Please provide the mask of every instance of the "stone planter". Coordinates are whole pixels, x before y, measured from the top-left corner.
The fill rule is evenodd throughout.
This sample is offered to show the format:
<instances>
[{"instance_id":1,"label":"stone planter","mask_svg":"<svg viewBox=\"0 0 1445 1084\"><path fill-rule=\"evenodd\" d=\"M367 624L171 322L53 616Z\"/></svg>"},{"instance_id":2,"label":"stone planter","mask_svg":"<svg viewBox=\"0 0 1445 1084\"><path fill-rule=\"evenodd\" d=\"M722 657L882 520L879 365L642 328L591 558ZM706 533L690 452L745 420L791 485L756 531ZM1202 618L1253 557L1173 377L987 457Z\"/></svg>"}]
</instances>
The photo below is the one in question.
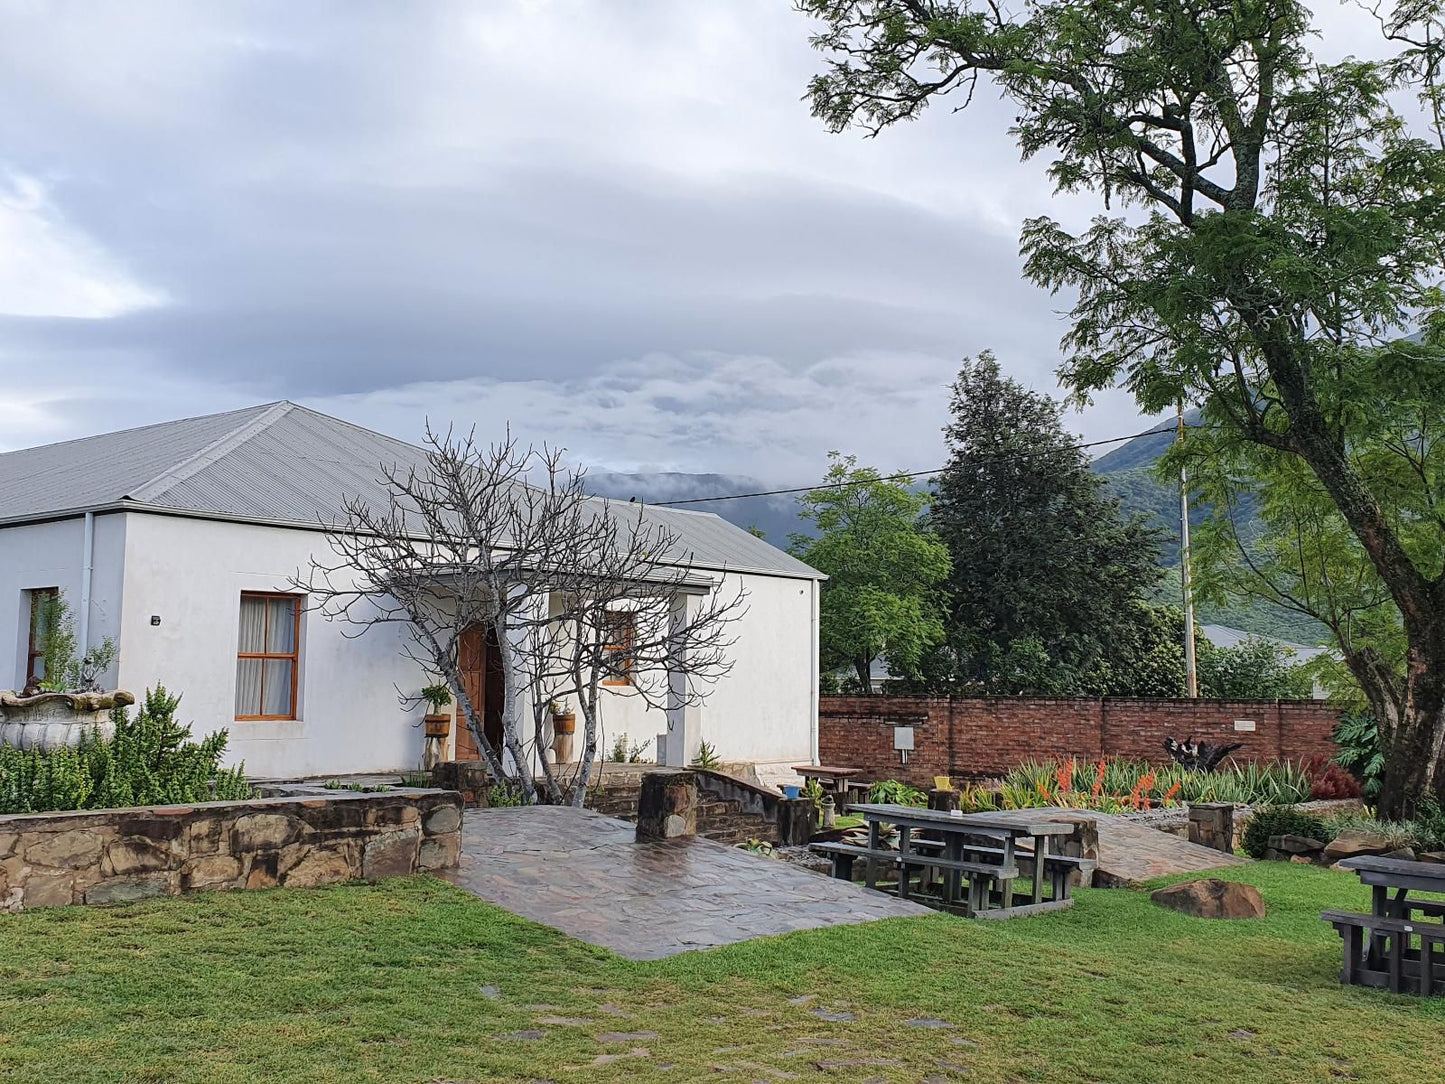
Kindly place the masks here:
<instances>
[{"instance_id":1,"label":"stone planter","mask_svg":"<svg viewBox=\"0 0 1445 1084\"><path fill-rule=\"evenodd\" d=\"M128 692L118 690L107 693L73 693L47 692L25 697L10 691L0 692L0 743L25 750L36 749L46 752L65 746L77 746L83 734L95 730L106 740L113 736L114 726L110 719L111 708L135 704L135 697Z\"/></svg>"}]
</instances>

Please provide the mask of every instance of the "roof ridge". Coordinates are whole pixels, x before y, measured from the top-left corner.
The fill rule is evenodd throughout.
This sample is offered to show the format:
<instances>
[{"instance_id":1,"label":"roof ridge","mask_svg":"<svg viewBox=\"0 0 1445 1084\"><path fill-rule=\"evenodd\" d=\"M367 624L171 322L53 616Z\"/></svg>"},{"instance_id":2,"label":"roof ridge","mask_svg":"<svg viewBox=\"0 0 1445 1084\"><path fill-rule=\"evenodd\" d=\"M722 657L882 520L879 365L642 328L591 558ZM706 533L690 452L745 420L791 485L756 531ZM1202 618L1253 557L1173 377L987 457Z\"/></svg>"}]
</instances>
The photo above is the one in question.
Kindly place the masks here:
<instances>
[{"instance_id":1,"label":"roof ridge","mask_svg":"<svg viewBox=\"0 0 1445 1084\"><path fill-rule=\"evenodd\" d=\"M76 444L84 442L168 427L188 422L197 421L233 414L248 414L258 409L258 404L205 415L197 415L187 418L171 419L123 429L83 435L43 444L0 450L0 456L7 456ZM273 406L277 404L273 403L261 406Z\"/></svg>"},{"instance_id":2,"label":"roof ridge","mask_svg":"<svg viewBox=\"0 0 1445 1084\"><path fill-rule=\"evenodd\" d=\"M294 404L284 400L271 404L233 430L189 457L170 467L122 497L141 502L149 502L223 458L250 439L274 424L294 408Z\"/></svg>"}]
</instances>

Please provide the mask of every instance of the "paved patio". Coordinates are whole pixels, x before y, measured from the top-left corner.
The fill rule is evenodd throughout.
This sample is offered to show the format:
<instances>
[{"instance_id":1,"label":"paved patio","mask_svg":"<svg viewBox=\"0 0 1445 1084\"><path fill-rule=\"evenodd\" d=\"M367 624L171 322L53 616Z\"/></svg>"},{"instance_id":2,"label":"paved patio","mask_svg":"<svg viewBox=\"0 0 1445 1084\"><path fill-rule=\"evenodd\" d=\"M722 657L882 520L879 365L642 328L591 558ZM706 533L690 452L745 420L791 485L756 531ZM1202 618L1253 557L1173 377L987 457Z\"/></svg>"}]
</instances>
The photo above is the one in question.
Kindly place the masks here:
<instances>
[{"instance_id":1,"label":"paved patio","mask_svg":"<svg viewBox=\"0 0 1445 1084\"><path fill-rule=\"evenodd\" d=\"M928 908L704 839L637 844L633 825L585 810L542 806L472 811L463 817L461 865L446 876L454 883L507 910L632 959L646 960L792 931L931 914Z\"/></svg>"}]
</instances>

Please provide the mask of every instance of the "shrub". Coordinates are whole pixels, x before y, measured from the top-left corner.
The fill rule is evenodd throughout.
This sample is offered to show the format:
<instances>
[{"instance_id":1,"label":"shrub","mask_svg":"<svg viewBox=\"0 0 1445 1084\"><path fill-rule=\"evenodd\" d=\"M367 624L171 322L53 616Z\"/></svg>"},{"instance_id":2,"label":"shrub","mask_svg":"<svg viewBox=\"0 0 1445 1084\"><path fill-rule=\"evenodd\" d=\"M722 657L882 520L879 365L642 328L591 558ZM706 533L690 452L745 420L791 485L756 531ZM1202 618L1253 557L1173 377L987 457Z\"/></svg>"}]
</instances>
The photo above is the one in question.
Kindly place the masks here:
<instances>
[{"instance_id":1,"label":"shrub","mask_svg":"<svg viewBox=\"0 0 1445 1084\"><path fill-rule=\"evenodd\" d=\"M1257 859L1262 858L1268 847L1268 841L1271 836L1292 835L1307 837L1326 842L1333 838L1328 825L1320 818L1290 808L1280 807L1266 807L1257 811L1248 823L1243 834L1242 847L1249 856Z\"/></svg>"},{"instance_id":2,"label":"shrub","mask_svg":"<svg viewBox=\"0 0 1445 1084\"><path fill-rule=\"evenodd\" d=\"M927 795L922 791L907 784L894 780L883 780L873 784L870 788L868 797L870 802L875 803L911 806L923 806L927 804Z\"/></svg>"},{"instance_id":3,"label":"shrub","mask_svg":"<svg viewBox=\"0 0 1445 1084\"><path fill-rule=\"evenodd\" d=\"M200 801L245 799L253 793L244 776L244 765L229 770L219 766L227 744L227 731L218 731L197 743L191 740L191 728L174 720L179 700L161 687L148 691L132 718L122 706L110 714L116 730L112 739L101 739L96 730L84 735L78 745L45 752L0 746L0 813L24 813L190 803Z\"/></svg>"},{"instance_id":4,"label":"shrub","mask_svg":"<svg viewBox=\"0 0 1445 1084\"><path fill-rule=\"evenodd\" d=\"M1384 768L1384 755L1380 743L1378 725L1372 713L1367 710L1356 710L1343 714L1333 730L1332 737L1340 748L1334 760L1360 782L1363 798L1371 801L1378 795Z\"/></svg>"},{"instance_id":5,"label":"shrub","mask_svg":"<svg viewBox=\"0 0 1445 1084\"><path fill-rule=\"evenodd\" d=\"M1362 791L1360 782L1337 762L1316 758L1305 766L1310 779L1310 799L1315 800L1328 800L1360 798Z\"/></svg>"}]
</instances>

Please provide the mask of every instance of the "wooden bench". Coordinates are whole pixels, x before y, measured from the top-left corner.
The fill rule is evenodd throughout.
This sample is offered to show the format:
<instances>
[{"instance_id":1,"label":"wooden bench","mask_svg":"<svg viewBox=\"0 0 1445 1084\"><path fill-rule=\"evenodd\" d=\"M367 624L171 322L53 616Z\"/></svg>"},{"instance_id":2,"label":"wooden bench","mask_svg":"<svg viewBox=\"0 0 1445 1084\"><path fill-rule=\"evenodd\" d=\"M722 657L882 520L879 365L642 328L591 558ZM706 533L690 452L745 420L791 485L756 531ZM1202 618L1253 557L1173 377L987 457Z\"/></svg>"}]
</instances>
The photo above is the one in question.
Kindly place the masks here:
<instances>
[{"instance_id":1,"label":"wooden bench","mask_svg":"<svg viewBox=\"0 0 1445 1084\"><path fill-rule=\"evenodd\" d=\"M942 874L956 874L967 880L969 892L966 901L958 901L948 878L944 878L944 900L951 904L961 902L970 913L987 911L993 882L1008 882L1020 875L1017 867L996 863L949 859L915 852L906 855L899 851L839 843L818 843L811 846L813 852L830 855L833 865L832 874L836 879L853 880L855 862L862 858L865 863L864 887L875 888L877 879L876 869L878 865L899 872L898 891L900 898L909 898L911 891L910 870L915 868L936 871Z\"/></svg>"},{"instance_id":2,"label":"wooden bench","mask_svg":"<svg viewBox=\"0 0 1445 1084\"><path fill-rule=\"evenodd\" d=\"M1325 911L1320 917L1334 926L1344 942L1341 983L1384 988L1396 993L1414 992L1426 997L1445 990L1445 923L1394 918L1371 914ZM1411 947L1417 938L1420 948Z\"/></svg>"},{"instance_id":3,"label":"wooden bench","mask_svg":"<svg viewBox=\"0 0 1445 1084\"><path fill-rule=\"evenodd\" d=\"M1070 880L1075 874L1083 874L1097 868L1096 860L1067 855L1050 854L1045 854L1045 872L1048 877L1053 898L1058 899L1068 896ZM998 847L965 843L962 848L965 855L986 855L1001 862L1005 852ZM1018 865L1030 872L1034 865L1034 851L1021 847L1014 850L1014 858ZM942 850L945 845L942 841L914 836L911 840L912 847Z\"/></svg>"}]
</instances>

